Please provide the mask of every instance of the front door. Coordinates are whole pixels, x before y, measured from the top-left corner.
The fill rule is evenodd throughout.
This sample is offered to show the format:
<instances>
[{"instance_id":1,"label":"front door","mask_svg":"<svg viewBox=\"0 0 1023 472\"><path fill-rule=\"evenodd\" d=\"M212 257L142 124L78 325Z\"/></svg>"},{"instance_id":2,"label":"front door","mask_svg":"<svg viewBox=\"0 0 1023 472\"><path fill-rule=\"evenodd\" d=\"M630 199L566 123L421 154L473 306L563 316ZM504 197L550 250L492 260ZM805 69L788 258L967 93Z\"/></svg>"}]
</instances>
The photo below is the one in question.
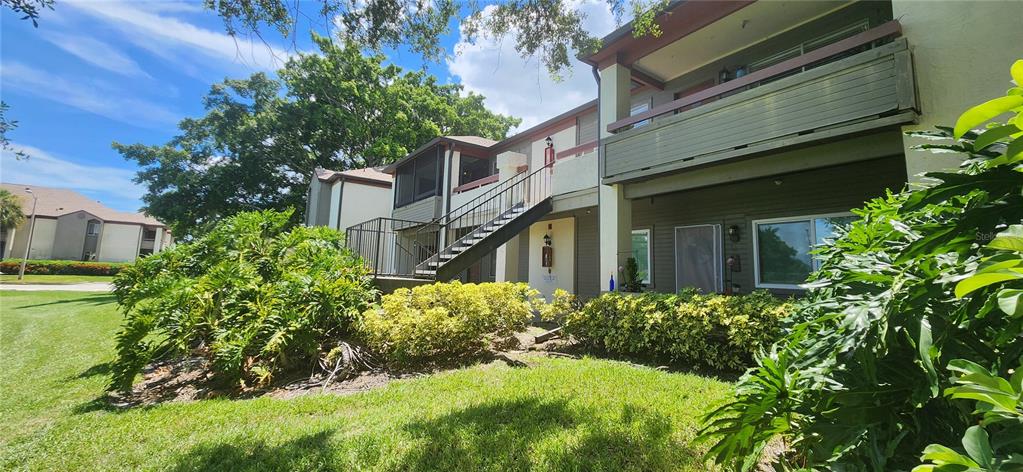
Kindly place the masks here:
<instances>
[{"instance_id":1,"label":"front door","mask_svg":"<svg viewBox=\"0 0 1023 472\"><path fill-rule=\"evenodd\" d=\"M722 292L722 287L722 245L720 225L693 225L675 227L675 249L676 291L688 287L696 287L705 293Z\"/></svg>"}]
</instances>

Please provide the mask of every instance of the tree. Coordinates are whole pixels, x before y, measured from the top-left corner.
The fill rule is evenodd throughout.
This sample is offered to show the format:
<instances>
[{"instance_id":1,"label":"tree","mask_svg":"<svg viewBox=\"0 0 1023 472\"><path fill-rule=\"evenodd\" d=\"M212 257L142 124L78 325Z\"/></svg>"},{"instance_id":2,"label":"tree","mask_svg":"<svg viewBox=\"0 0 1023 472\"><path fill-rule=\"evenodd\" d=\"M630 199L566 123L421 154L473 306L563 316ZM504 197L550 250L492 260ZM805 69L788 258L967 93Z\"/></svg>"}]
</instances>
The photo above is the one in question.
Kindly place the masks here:
<instances>
[{"instance_id":1,"label":"tree","mask_svg":"<svg viewBox=\"0 0 1023 472\"><path fill-rule=\"evenodd\" d=\"M5 189L0 189L0 235L9 229L11 231L9 238L13 240L15 231L25 220L21 199L17 196Z\"/></svg>"},{"instance_id":2,"label":"tree","mask_svg":"<svg viewBox=\"0 0 1023 472\"><path fill-rule=\"evenodd\" d=\"M0 4L10 9L17 14L23 14L22 20L31 20L34 27L38 27L39 11L45 9L53 10L54 0L0 0Z\"/></svg>"},{"instance_id":3,"label":"tree","mask_svg":"<svg viewBox=\"0 0 1023 472\"><path fill-rule=\"evenodd\" d=\"M16 159L25 159L29 155L22 150L15 148L11 143L7 134L18 127L18 121L9 119L6 114L10 107L4 102L0 101L0 151L12 152Z\"/></svg>"},{"instance_id":4,"label":"tree","mask_svg":"<svg viewBox=\"0 0 1023 472\"><path fill-rule=\"evenodd\" d=\"M16 196L6 189L0 189L0 228L4 229L15 228L21 225L24 221L25 217L20 197Z\"/></svg>"},{"instance_id":5,"label":"tree","mask_svg":"<svg viewBox=\"0 0 1023 472\"><path fill-rule=\"evenodd\" d=\"M502 139L520 120L490 112L483 105L483 96L464 92L459 85L438 85L434 79L420 72L405 73L397 66L385 65L383 55L365 56L354 43L336 44L325 38L313 36L321 54L303 54L289 60L279 73L280 82L260 73L242 80L228 80L213 86L204 100L206 116L186 119L179 124L180 134L163 146L113 144L124 157L140 164L137 181L149 187L143 198L146 212L169 224L176 236L186 237L201 233L222 219L240 211L303 209L309 177L315 168L348 169L391 163L440 134L466 134ZM300 220L301 211L294 211L293 222Z\"/></svg>"},{"instance_id":6,"label":"tree","mask_svg":"<svg viewBox=\"0 0 1023 472\"><path fill-rule=\"evenodd\" d=\"M553 77L570 67L573 54L596 50L601 42L583 27L585 15L576 10L577 4L563 0L511 0L484 8L474 0L459 2L448 0L425 1L416 0L318 0L324 24L338 23L337 35L344 40L375 50L405 46L429 60L437 60L446 55L439 39L448 33L452 20L461 20L461 29L470 43L481 37L501 38L514 34L517 51L524 57L537 57ZM298 10L298 3L285 0L205 0L206 7L216 12L224 21L227 32L233 35L241 31L258 34L261 26L268 26L287 36L294 34L298 17L304 14ZM628 6L634 19L634 35L660 35L661 31L654 19L669 6L669 0L606 0L616 19L620 19Z\"/></svg>"}]
</instances>

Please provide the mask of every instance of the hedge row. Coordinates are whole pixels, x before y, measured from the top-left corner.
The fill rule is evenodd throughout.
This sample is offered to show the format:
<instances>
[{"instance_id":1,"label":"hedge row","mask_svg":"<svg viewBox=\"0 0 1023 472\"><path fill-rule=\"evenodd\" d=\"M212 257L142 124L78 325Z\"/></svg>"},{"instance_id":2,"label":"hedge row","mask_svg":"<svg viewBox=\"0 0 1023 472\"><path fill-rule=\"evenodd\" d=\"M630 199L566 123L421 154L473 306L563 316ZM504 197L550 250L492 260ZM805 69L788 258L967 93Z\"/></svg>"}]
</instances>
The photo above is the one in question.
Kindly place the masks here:
<instances>
[{"instance_id":1,"label":"hedge row","mask_svg":"<svg viewBox=\"0 0 1023 472\"><path fill-rule=\"evenodd\" d=\"M370 348L390 361L402 364L428 363L475 356L501 341L526 328L534 310L541 310L544 303L538 292L524 283L462 283L455 281L400 289L382 297L380 306L364 311L359 324L358 331Z\"/></svg>"},{"instance_id":2,"label":"hedge row","mask_svg":"<svg viewBox=\"0 0 1023 472\"><path fill-rule=\"evenodd\" d=\"M39 275L116 275L127 263L96 262L60 260L29 260L26 266L25 273ZM16 259L7 259L0 262L0 272L8 274L19 272L21 261Z\"/></svg>"},{"instance_id":3,"label":"hedge row","mask_svg":"<svg viewBox=\"0 0 1023 472\"><path fill-rule=\"evenodd\" d=\"M652 356L725 370L741 370L751 365L754 354L773 343L779 337L779 321L791 313L793 304L778 299L765 290L739 296L705 295L692 291L684 291L677 294L658 294L654 293L634 294L606 294L592 300L580 309L562 311L564 331L584 344L614 353Z\"/></svg>"}]
</instances>

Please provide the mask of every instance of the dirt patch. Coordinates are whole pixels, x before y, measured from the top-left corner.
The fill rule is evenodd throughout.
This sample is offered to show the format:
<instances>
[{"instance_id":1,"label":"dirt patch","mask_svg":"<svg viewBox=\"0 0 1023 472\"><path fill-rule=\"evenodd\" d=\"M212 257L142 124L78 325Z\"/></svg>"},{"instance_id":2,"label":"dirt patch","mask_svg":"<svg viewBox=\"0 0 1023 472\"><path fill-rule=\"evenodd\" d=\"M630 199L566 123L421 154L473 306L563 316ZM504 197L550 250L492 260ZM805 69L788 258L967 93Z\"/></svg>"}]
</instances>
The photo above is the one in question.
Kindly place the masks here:
<instances>
[{"instance_id":1,"label":"dirt patch","mask_svg":"<svg viewBox=\"0 0 1023 472\"><path fill-rule=\"evenodd\" d=\"M114 394L109 397L110 404L119 408L152 405L170 402L187 402L221 397L244 398L263 396L286 399L316 393L347 395L381 388L394 381L419 377L442 371L463 368L468 364L475 363L487 364L502 363L515 367L531 367L536 365L535 355L577 357L563 352L572 342L559 336L538 344L535 340L535 336L548 332L545 328L532 327L494 345L494 351L472 359L464 359L459 362L434 365L419 371L395 371L384 369L377 369L355 373L347 378L334 380L324 389L327 373L315 373L310 376L294 376L266 388L239 391L232 387L215 382L206 359L200 355L152 363L143 370L141 379L128 395Z\"/></svg>"}]
</instances>

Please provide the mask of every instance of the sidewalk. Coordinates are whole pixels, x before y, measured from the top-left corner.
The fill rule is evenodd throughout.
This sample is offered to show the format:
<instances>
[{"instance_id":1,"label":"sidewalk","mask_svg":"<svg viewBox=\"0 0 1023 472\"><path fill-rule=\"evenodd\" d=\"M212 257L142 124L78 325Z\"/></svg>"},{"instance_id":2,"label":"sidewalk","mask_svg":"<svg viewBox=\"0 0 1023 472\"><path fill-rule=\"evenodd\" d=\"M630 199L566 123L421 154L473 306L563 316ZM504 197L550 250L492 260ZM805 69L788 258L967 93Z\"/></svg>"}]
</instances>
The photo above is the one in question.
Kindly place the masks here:
<instances>
[{"instance_id":1,"label":"sidewalk","mask_svg":"<svg viewBox=\"0 0 1023 472\"><path fill-rule=\"evenodd\" d=\"M113 288L112 284L105 282L88 282L86 283L62 284L14 284L0 283L0 291L4 290L25 291L64 291L87 292L110 292Z\"/></svg>"}]
</instances>

